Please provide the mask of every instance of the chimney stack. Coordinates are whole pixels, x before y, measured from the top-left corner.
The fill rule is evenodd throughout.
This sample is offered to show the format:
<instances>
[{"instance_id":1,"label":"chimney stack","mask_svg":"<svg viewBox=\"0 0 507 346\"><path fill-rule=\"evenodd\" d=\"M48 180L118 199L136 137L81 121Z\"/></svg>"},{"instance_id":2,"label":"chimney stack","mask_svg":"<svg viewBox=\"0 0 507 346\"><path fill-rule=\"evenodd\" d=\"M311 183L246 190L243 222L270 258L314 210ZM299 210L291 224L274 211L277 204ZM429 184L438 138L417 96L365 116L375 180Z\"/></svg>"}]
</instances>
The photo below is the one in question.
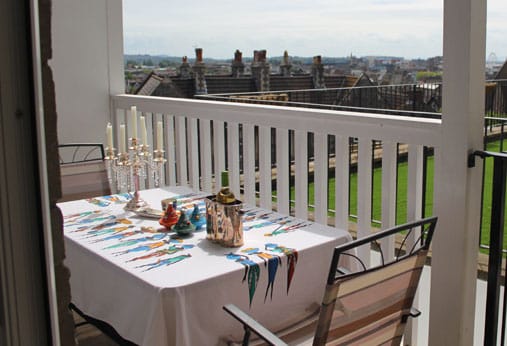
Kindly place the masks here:
<instances>
[{"instance_id":1,"label":"chimney stack","mask_svg":"<svg viewBox=\"0 0 507 346\"><path fill-rule=\"evenodd\" d=\"M254 59L251 66L252 74L258 91L270 91L270 66L268 62L267 64L266 57L266 50L262 50L260 51L254 51Z\"/></svg>"},{"instance_id":2,"label":"chimney stack","mask_svg":"<svg viewBox=\"0 0 507 346\"><path fill-rule=\"evenodd\" d=\"M313 62L311 71L313 82L314 88L317 89L325 88L326 87L324 81L324 68L322 62L321 56L319 55L313 57Z\"/></svg>"},{"instance_id":3,"label":"chimney stack","mask_svg":"<svg viewBox=\"0 0 507 346\"><path fill-rule=\"evenodd\" d=\"M244 72L245 65L242 61L242 52L238 50L236 50L234 54L234 59L231 66L232 74L233 77L237 78L243 76Z\"/></svg>"},{"instance_id":4,"label":"chimney stack","mask_svg":"<svg viewBox=\"0 0 507 346\"><path fill-rule=\"evenodd\" d=\"M206 67L203 61L202 48L196 48L195 50L196 56L196 60L193 69L195 81L195 94L207 94L207 86L205 77Z\"/></svg>"},{"instance_id":5,"label":"chimney stack","mask_svg":"<svg viewBox=\"0 0 507 346\"><path fill-rule=\"evenodd\" d=\"M187 56L183 56L182 59L182 63L180 66L180 78L184 79L188 79L192 78L192 74L191 67L187 60Z\"/></svg>"},{"instance_id":6,"label":"chimney stack","mask_svg":"<svg viewBox=\"0 0 507 346\"><path fill-rule=\"evenodd\" d=\"M287 50L285 50L282 62L280 65L280 74L283 76L287 77L291 76L291 70L292 66L289 61L289 58Z\"/></svg>"}]
</instances>

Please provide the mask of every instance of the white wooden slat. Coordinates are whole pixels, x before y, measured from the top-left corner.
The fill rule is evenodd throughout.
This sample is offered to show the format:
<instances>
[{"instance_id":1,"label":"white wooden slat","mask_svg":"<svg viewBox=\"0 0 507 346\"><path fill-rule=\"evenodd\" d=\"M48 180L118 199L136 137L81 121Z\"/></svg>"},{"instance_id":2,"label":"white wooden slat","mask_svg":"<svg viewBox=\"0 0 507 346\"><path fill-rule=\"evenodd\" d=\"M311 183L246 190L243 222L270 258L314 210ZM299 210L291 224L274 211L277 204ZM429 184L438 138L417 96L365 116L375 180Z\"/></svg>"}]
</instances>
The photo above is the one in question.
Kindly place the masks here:
<instances>
[{"instance_id":1,"label":"white wooden slat","mask_svg":"<svg viewBox=\"0 0 507 346\"><path fill-rule=\"evenodd\" d=\"M308 219L308 166L307 131L296 130L294 143L295 147L295 217L303 219Z\"/></svg>"},{"instance_id":2,"label":"white wooden slat","mask_svg":"<svg viewBox=\"0 0 507 346\"><path fill-rule=\"evenodd\" d=\"M255 129L254 125L248 124L243 124L243 159L244 193L244 202L252 206L256 206L256 196L255 192L256 178L255 155Z\"/></svg>"},{"instance_id":3,"label":"white wooden slat","mask_svg":"<svg viewBox=\"0 0 507 346\"><path fill-rule=\"evenodd\" d=\"M382 214L381 218L382 222L382 229L386 229L394 226L396 222L396 214L397 164L397 145L396 143L384 141L382 145ZM381 240L381 246L385 260L391 260L394 258L395 250L395 236Z\"/></svg>"},{"instance_id":4,"label":"white wooden slat","mask_svg":"<svg viewBox=\"0 0 507 346\"><path fill-rule=\"evenodd\" d=\"M157 117L161 116L156 114L150 113L144 113L146 126L146 138L147 142L146 144L148 145L151 152L156 149L156 146L154 146L153 137L153 132L156 127L157 126L153 127L154 121Z\"/></svg>"},{"instance_id":5,"label":"white wooden slat","mask_svg":"<svg viewBox=\"0 0 507 346\"><path fill-rule=\"evenodd\" d=\"M177 184L181 186L187 186L188 183L187 178L187 149L186 140L185 121L185 117L181 116L175 116L175 136L176 166L177 180Z\"/></svg>"},{"instance_id":6,"label":"white wooden slat","mask_svg":"<svg viewBox=\"0 0 507 346\"><path fill-rule=\"evenodd\" d=\"M187 127L189 148L188 152L188 156L189 182L191 186L194 190L200 190L199 177L200 179L199 165L198 140L198 134L197 119L189 117L187 120Z\"/></svg>"},{"instance_id":7,"label":"white wooden slat","mask_svg":"<svg viewBox=\"0 0 507 346\"><path fill-rule=\"evenodd\" d=\"M224 138L225 140L224 129L224 121L213 120L214 144L214 163L215 185L215 191L220 190L221 186L220 174L225 168L225 145Z\"/></svg>"},{"instance_id":8,"label":"white wooden slat","mask_svg":"<svg viewBox=\"0 0 507 346\"><path fill-rule=\"evenodd\" d=\"M358 138L358 163L357 186L357 237L361 238L371 234L371 211L372 189L371 183L372 173L372 143L371 139L365 138ZM366 245L358 248L358 256L366 263L370 263L370 245Z\"/></svg>"},{"instance_id":9,"label":"white wooden slat","mask_svg":"<svg viewBox=\"0 0 507 346\"><path fill-rule=\"evenodd\" d=\"M130 146L131 140L133 137L133 128L134 124L132 120L132 112L130 108L127 111L126 109L127 118L126 116L127 132L127 136L129 144ZM137 132L137 138L139 138L139 131L138 124L136 124ZM137 120L139 116L139 112L135 112L137 113L137 117L136 120Z\"/></svg>"},{"instance_id":10,"label":"white wooden slat","mask_svg":"<svg viewBox=\"0 0 507 346\"><path fill-rule=\"evenodd\" d=\"M201 169L201 180L202 190L209 193L212 193L212 158L211 147L212 149L211 136L210 121L202 118L199 122L200 139Z\"/></svg>"},{"instance_id":11,"label":"white wooden slat","mask_svg":"<svg viewBox=\"0 0 507 346\"><path fill-rule=\"evenodd\" d=\"M322 224L327 224L328 198L328 157L327 134L319 133L315 133L314 136L314 200L315 206L314 213L316 222Z\"/></svg>"},{"instance_id":12,"label":"white wooden slat","mask_svg":"<svg viewBox=\"0 0 507 346\"><path fill-rule=\"evenodd\" d=\"M350 156L349 137L339 136L335 136L335 150L336 152L335 157L336 161L335 166L335 227L345 230L348 230L349 224L349 186Z\"/></svg>"},{"instance_id":13,"label":"white wooden slat","mask_svg":"<svg viewBox=\"0 0 507 346\"><path fill-rule=\"evenodd\" d=\"M236 196L240 196L239 158L239 128L237 123L233 122L228 122L227 127L227 134L228 142L227 140L228 152L228 160L229 182L230 188L235 195Z\"/></svg>"},{"instance_id":14,"label":"white wooden slat","mask_svg":"<svg viewBox=\"0 0 507 346\"><path fill-rule=\"evenodd\" d=\"M152 172L147 166L146 169L146 178L144 179L140 178L140 189L154 188L154 181L153 177ZM143 138L141 120L141 116L145 116L145 125L146 123L146 116L150 113L137 112L138 116L138 145L144 145Z\"/></svg>"},{"instance_id":15,"label":"white wooden slat","mask_svg":"<svg viewBox=\"0 0 507 346\"><path fill-rule=\"evenodd\" d=\"M261 126L259 128L259 169L260 197L260 207L272 210L272 181L271 158L271 130L269 127Z\"/></svg>"},{"instance_id":16,"label":"white wooden slat","mask_svg":"<svg viewBox=\"0 0 507 346\"><path fill-rule=\"evenodd\" d=\"M153 156L155 150L157 149L155 141L156 135L153 131L156 131L156 124L157 120L162 120L162 114L145 113L146 126L147 136L147 144ZM162 174L159 178L159 186L166 186L166 176L165 172L166 168L165 165L162 170ZM150 186L155 188L155 181L152 179ZM167 160L167 156L165 152L164 158Z\"/></svg>"},{"instance_id":17,"label":"white wooden slat","mask_svg":"<svg viewBox=\"0 0 507 346\"><path fill-rule=\"evenodd\" d=\"M423 175L423 146L415 145L408 145L408 163L407 196L407 221L419 220L422 216ZM411 233L407 239L407 245L412 246L420 234L419 230Z\"/></svg>"},{"instance_id":18,"label":"white wooden slat","mask_svg":"<svg viewBox=\"0 0 507 346\"><path fill-rule=\"evenodd\" d=\"M115 139L115 146L116 152L114 153L118 154L119 153L120 143L120 126L125 123L125 110L121 109L117 109L117 112L115 120L113 126L114 135ZM125 142L125 146L127 145Z\"/></svg>"},{"instance_id":19,"label":"white wooden slat","mask_svg":"<svg viewBox=\"0 0 507 346\"><path fill-rule=\"evenodd\" d=\"M164 143L165 157L167 161L166 164L166 181L168 185L173 186L177 184L176 177L176 153L175 155L176 146L174 126L174 116L166 114L163 121L164 127L164 137L163 135ZM157 146L156 139L156 133L154 133L154 146ZM156 130L156 121L154 124ZM157 118L157 122L161 119Z\"/></svg>"},{"instance_id":20,"label":"white wooden slat","mask_svg":"<svg viewBox=\"0 0 507 346\"><path fill-rule=\"evenodd\" d=\"M408 145L408 156L407 203L407 221L419 220L422 216L423 175L423 146L419 145ZM404 337L407 340L416 340L418 332L418 321L413 321L413 319L408 319ZM406 243L408 248L412 247L420 235L421 231L420 229L414 229L408 236ZM419 294L418 292L414 298L415 307L419 304Z\"/></svg>"},{"instance_id":21,"label":"white wooden slat","mask_svg":"<svg viewBox=\"0 0 507 346\"><path fill-rule=\"evenodd\" d=\"M116 109L115 116L112 120L113 132L113 145L115 148L114 155L118 155L119 151L120 131L120 125L125 123L125 109ZM119 193L121 189L118 189L116 177L113 171L111 176L112 180L110 185L111 193Z\"/></svg>"},{"instance_id":22,"label":"white wooden slat","mask_svg":"<svg viewBox=\"0 0 507 346\"><path fill-rule=\"evenodd\" d=\"M277 177L276 185L277 187L277 211L288 216L290 212L290 188L289 155L289 138L287 129L278 128L276 131L276 155Z\"/></svg>"}]
</instances>

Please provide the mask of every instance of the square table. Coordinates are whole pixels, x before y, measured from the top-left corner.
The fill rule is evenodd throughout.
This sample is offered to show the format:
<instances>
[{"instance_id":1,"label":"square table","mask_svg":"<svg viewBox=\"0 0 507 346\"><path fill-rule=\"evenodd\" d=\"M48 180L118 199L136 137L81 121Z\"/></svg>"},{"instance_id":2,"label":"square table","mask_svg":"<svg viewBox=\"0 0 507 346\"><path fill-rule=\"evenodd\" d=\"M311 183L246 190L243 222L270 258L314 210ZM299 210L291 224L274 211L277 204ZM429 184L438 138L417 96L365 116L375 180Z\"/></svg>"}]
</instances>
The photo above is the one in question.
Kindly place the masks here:
<instances>
[{"instance_id":1,"label":"square table","mask_svg":"<svg viewBox=\"0 0 507 346\"><path fill-rule=\"evenodd\" d=\"M124 338L141 345L218 345L232 339L240 339L243 331L240 325L222 310L223 304L232 303L247 311L256 319L272 330L282 329L316 310L321 302L333 247L351 240L350 234L346 231L283 215L256 207L244 206L243 226L245 244L238 248L225 248L206 239L206 230L201 229L186 237L180 237L171 232L162 232L158 220L144 218L123 209L128 199L126 193L58 204L64 217L64 229L66 252L66 264L71 272L72 302L87 315L108 322ZM141 197L155 208L160 208L161 199L177 198L179 208L192 208L196 202L204 211L204 193L197 193L181 186L140 191Z\"/></svg>"}]
</instances>

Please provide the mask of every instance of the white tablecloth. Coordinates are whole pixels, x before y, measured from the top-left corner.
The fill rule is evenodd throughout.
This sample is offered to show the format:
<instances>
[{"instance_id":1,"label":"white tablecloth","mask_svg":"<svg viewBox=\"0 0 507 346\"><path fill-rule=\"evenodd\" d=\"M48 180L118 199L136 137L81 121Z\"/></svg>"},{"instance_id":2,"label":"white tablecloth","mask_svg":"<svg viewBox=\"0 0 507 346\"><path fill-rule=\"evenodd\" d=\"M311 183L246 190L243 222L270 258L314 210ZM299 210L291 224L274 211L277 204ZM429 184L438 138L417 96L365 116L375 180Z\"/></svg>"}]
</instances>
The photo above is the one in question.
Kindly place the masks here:
<instances>
[{"instance_id":1,"label":"white tablecloth","mask_svg":"<svg viewBox=\"0 0 507 346\"><path fill-rule=\"evenodd\" d=\"M242 335L242 326L221 309L224 304L234 303L274 331L288 325L315 310L321 302L333 246L352 240L348 232L247 206L244 224L245 245L239 248L225 248L206 240L206 230L195 231L191 237L177 238L171 233L141 231L141 227L161 228L157 220L142 218L124 210L126 195L115 195L58 204L63 214L67 264L71 271L72 302L86 314L109 323L125 338L141 345L216 345L231 337L238 338ZM191 199L198 197L181 188L167 188L141 191L141 196L158 210L163 198L180 196L183 207L203 202ZM263 257L280 257L272 286L268 281L269 267ZM281 249L298 256L289 290L287 290L288 277L291 269L286 256ZM251 292L256 275L258 279L255 291ZM244 262L235 261L241 255ZM249 275L242 281L248 268ZM247 265L256 262L258 266Z\"/></svg>"}]
</instances>

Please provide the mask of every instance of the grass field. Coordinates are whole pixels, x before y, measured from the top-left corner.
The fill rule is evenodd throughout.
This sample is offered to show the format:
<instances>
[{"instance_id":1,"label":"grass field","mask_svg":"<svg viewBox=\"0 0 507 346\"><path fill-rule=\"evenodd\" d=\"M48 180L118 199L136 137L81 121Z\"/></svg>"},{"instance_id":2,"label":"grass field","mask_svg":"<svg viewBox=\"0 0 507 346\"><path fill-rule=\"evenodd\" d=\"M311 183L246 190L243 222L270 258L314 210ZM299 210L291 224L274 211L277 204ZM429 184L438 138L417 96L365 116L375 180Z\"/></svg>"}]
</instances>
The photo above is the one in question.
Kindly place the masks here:
<instances>
[{"instance_id":1,"label":"grass field","mask_svg":"<svg viewBox=\"0 0 507 346\"><path fill-rule=\"evenodd\" d=\"M488 158L485 163L484 180L483 211L481 240L481 244L489 244L492 186L493 162L493 158ZM398 166L397 208L396 213L396 219L397 225L406 221L407 187L407 163L402 161ZM372 193L373 197L372 212L373 220L381 221L381 190L382 168L375 168L373 174L373 186ZM434 162L433 157L429 157L427 164L426 195L425 216L432 216L433 200L433 182ZM350 177L350 215L357 215L357 174L353 173ZM335 192L335 182L334 178L330 178L328 188L328 209L334 210ZM309 186L309 204L314 205L314 187L312 182ZM487 149L490 151L499 151L500 142L498 141L489 144ZM507 248L507 234L504 238L504 248ZM294 199L294 190L292 187L291 192L291 199ZM505 233L507 228L503 228ZM478 159L479 164L482 160ZM378 223L372 223L378 226Z\"/></svg>"}]
</instances>

